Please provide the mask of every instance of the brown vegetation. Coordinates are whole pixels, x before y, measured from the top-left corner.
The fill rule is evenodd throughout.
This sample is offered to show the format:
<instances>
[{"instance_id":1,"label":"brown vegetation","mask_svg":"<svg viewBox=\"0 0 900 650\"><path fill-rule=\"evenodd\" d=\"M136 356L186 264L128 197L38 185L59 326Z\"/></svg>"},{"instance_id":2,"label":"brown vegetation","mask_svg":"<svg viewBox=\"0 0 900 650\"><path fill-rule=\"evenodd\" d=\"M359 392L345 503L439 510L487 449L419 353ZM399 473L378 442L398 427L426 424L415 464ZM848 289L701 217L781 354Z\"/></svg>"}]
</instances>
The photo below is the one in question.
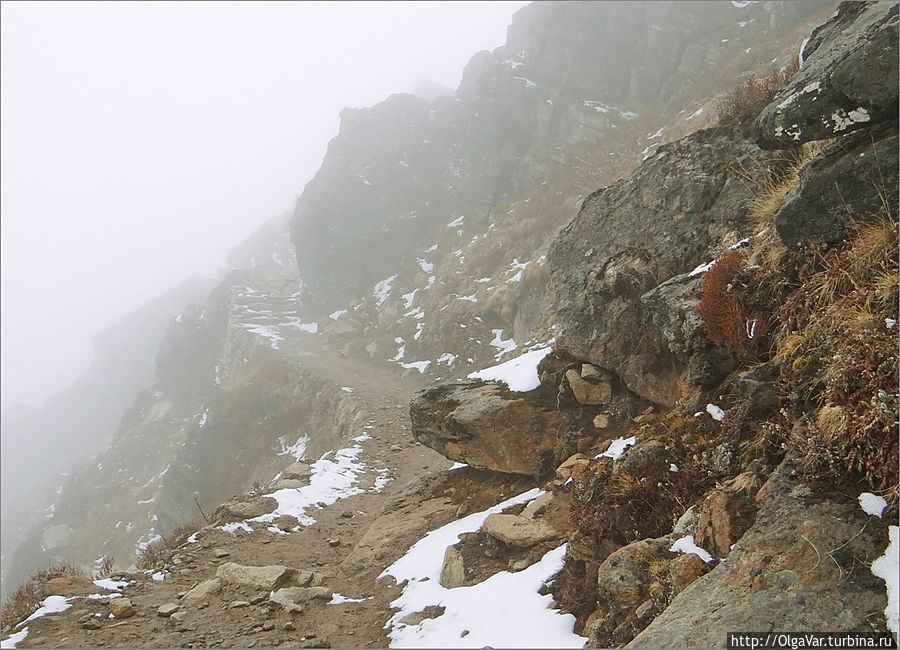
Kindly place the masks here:
<instances>
[{"instance_id":1,"label":"brown vegetation","mask_svg":"<svg viewBox=\"0 0 900 650\"><path fill-rule=\"evenodd\" d=\"M726 125L743 123L756 117L765 106L770 103L778 92L797 71L799 66L796 61L783 69L776 69L760 75L751 75L742 83L716 102L716 111L719 125Z\"/></svg>"},{"instance_id":2,"label":"brown vegetation","mask_svg":"<svg viewBox=\"0 0 900 650\"><path fill-rule=\"evenodd\" d=\"M198 522L192 521L178 526L172 532L160 539L146 546L140 553L136 564L139 569L156 569L158 562L165 562L171 551L187 542L188 538L202 526Z\"/></svg>"},{"instance_id":3,"label":"brown vegetation","mask_svg":"<svg viewBox=\"0 0 900 650\"><path fill-rule=\"evenodd\" d=\"M45 585L51 579L64 576L85 576L84 571L72 562L66 561L61 561L44 570L34 573L9 595L0 612L0 629L7 631L33 613L38 607L43 599L50 595L46 592Z\"/></svg>"}]
</instances>

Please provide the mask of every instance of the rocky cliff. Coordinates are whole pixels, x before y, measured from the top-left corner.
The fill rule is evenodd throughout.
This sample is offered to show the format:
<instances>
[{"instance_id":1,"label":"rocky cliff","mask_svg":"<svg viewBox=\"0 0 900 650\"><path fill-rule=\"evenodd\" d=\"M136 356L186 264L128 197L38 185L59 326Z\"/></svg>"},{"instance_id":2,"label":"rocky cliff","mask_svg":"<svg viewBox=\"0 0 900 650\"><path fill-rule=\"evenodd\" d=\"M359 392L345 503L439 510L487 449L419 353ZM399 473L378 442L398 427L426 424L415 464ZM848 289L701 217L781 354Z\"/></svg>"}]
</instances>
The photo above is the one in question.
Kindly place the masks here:
<instances>
[{"instance_id":1,"label":"rocky cliff","mask_svg":"<svg viewBox=\"0 0 900 650\"><path fill-rule=\"evenodd\" d=\"M517 13L503 47L474 56L454 97L393 96L375 107L343 111L340 131L289 220L297 267L291 267L278 228L241 254L246 269L225 276L205 302L185 309L171 321L156 360L156 385L141 393L97 466L72 479L50 523L70 530L54 554L83 561L114 554L117 593L84 599L95 587L71 576L43 575L28 583L35 604L66 580L69 610L29 622L25 644L136 645L462 646L513 645L675 647L724 645L727 630L896 631L896 591L884 566L896 561L897 477L897 139L896 98L897 3L831 3L535 3ZM35 563L42 527L16 557L22 568Z\"/></svg>"}]
</instances>

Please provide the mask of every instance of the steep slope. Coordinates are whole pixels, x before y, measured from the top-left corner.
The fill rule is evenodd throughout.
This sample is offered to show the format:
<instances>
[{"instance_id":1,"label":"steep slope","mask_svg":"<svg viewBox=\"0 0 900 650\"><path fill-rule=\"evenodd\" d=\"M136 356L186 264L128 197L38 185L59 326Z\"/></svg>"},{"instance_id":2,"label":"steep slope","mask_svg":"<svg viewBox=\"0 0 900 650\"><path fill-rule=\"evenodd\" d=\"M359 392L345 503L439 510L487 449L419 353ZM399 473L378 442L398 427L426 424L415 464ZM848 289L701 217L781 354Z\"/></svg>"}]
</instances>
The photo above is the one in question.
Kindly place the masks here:
<instances>
[{"instance_id":1,"label":"steep slope","mask_svg":"<svg viewBox=\"0 0 900 650\"><path fill-rule=\"evenodd\" d=\"M186 304L200 299L208 293L212 282L193 279L151 301L94 338L94 358L91 365L75 383L53 396L42 406L33 408L13 407L2 412L2 472L2 547L3 551L2 592L6 593L5 578L13 550L22 542L25 532L49 513L66 476L82 470L92 456L102 451L110 442L122 416L137 392L153 382L153 358L163 339L166 323Z\"/></svg>"},{"instance_id":2,"label":"steep slope","mask_svg":"<svg viewBox=\"0 0 900 650\"><path fill-rule=\"evenodd\" d=\"M134 550L199 513L195 498L212 519L194 539L154 545L145 571L126 575L137 615L115 623L93 621L113 610L105 602L75 601L72 612L31 623L26 644L183 644L500 645L500 627L483 618L544 615L566 644L674 646L722 645L725 628L887 630L885 583L875 572L896 519L896 257L896 115L896 88L847 73L869 59L890 72L885 45L896 47L896 2L843 6L800 47L801 40L833 7L811 3L542 3L518 13L505 47L473 58L455 98L420 99L400 94L373 108L346 111L322 168L299 200L291 225L300 273L272 264L231 274L208 298L173 321L158 358L157 385L141 395L100 464L72 482L77 498L58 505L54 523L89 522L72 537L81 562L107 551L128 567ZM798 58L804 65L776 96L756 97L733 123L695 130L737 74ZM413 398L410 422L391 414L430 378L460 376L503 359L509 362L480 376L513 382L509 387L474 380L430 387ZM325 603L324 591L308 592L312 580L366 601ZM263 586L254 567L282 564L292 570ZM823 123L835 139L797 149L823 133L791 126ZM344 486L320 498L320 478ZM470 468L443 472L447 459L468 463ZM243 566L218 572L230 557ZM465 598L484 609L475 617Z\"/></svg>"},{"instance_id":3,"label":"steep slope","mask_svg":"<svg viewBox=\"0 0 900 650\"><path fill-rule=\"evenodd\" d=\"M308 289L305 305L323 322L325 336L335 349L414 364L432 376L458 376L489 363L499 346L547 338L557 300L548 288L544 254L556 231L570 219L584 195L625 175L661 144L709 123L716 96L732 86L736 77L795 62L798 42L834 7L833 3L535 3L517 13L503 47L476 55L466 69L456 96L429 101L399 94L372 108L343 111L340 132L331 144L320 171L307 186L293 214L291 235L298 252L299 273ZM330 313L338 322L328 327Z\"/></svg>"}]
</instances>

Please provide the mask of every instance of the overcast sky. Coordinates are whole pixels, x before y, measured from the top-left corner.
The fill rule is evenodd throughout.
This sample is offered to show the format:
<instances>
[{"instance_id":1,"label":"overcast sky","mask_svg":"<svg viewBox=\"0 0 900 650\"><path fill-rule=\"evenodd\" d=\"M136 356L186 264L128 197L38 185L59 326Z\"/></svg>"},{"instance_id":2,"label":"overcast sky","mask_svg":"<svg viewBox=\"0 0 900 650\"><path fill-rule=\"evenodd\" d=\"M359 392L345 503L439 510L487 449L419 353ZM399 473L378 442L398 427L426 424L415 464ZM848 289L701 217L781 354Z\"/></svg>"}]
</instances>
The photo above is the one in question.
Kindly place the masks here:
<instances>
[{"instance_id":1,"label":"overcast sky","mask_svg":"<svg viewBox=\"0 0 900 650\"><path fill-rule=\"evenodd\" d=\"M212 276L224 263L227 251L266 219L288 210L318 167L328 141L336 134L341 107L373 105L393 92L409 92L419 77L456 87L465 64L474 52L502 45L511 16L524 3L218 2L37 3L11 2L2 4L2 312L2 404L38 403L73 380L90 362L92 336L120 316L192 275Z\"/></svg>"}]
</instances>

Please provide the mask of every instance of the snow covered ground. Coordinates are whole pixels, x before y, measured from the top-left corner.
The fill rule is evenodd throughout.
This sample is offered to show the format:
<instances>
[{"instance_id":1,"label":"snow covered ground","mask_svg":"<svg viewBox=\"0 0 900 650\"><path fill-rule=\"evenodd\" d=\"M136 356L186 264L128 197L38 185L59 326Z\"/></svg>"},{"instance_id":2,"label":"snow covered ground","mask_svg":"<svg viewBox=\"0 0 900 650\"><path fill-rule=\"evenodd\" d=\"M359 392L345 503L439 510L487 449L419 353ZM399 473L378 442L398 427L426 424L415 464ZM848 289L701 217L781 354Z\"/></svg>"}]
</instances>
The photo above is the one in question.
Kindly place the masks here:
<instances>
[{"instance_id":1,"label":"snow covered ground","mask_svg":"<svg viewBox=\"0 0 900 650\"><path fill-rule=\"evenodd\" d=\"M479 513L474 513L431 532L411 547L407 553L384 571L381 576L391 576L399 583L406 582L402 595L390 604L399 610L387 621L392 648L413 647L456 647L581 648L587 640L573 633L575 617L550 609L552 595L540 595L541 586L562 569L565 545L546 553L539 562L518 573L502 571L476 585L451 589L441 587L439 580L444 554L447 547L457 542L459 533L478 531L488 515L499 512L513 505L527 503L544 493L535 488ZM413 625L400 622L408 615L422 610L429 606L445 607L443 615Z\"/></svg>"}]
</instances>

